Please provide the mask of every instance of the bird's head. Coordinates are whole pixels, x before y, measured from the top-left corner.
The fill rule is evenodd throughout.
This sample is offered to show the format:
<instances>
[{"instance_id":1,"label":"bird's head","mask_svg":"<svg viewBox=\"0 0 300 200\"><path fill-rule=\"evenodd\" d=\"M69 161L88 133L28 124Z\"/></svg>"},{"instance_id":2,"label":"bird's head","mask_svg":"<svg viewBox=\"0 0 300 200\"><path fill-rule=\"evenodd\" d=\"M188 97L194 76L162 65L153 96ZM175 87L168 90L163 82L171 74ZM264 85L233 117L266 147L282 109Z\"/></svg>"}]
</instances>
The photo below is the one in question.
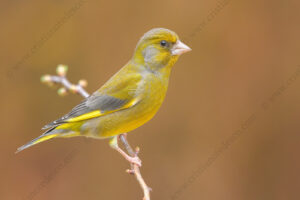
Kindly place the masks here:
<instances>
[{"instance_id":1,"label":"bird's head","mask_svg":"<svg viewBox=\"0 0 300 200\"><path fill-rule=\"evenodd\" d=\"M163 28L155 28L145 33L138 43L134 54L133 59L136 63L141 64L153 70L159 70L163 68L171 68L175 63L180 55L187 52L192 50L189 47L180 41L176 33L170 30Z\"/></svg>"}]
</instances>

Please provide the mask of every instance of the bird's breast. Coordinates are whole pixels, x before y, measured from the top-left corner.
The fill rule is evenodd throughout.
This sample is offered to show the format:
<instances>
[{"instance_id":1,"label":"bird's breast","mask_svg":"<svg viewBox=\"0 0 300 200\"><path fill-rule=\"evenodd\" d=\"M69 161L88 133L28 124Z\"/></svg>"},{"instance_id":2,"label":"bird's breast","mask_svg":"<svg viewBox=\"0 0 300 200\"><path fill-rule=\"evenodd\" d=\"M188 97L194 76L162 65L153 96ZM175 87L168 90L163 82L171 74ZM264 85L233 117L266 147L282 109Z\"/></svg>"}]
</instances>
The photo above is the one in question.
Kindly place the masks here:
<instances>
[{"instance_id":1,"label":"bird's breast","mask_svg":"<svg viewBox=\"0 0 300 200\"><path fill-rule=\"evenodd\" d=\"M144 104L151 109L155 109L156 107L161 105L165 97L167 91L168 85L168 80L164 79L158 75L152 74L150 74L143 79L141 89L141 94L142 98L141 103Z\"/></svg>"},{"instance_id":2,"label":"bird's breast","mask_svg":"<svg viewBox=\"0 0 300 200\"><path fill-rule=\"evenodd\" d=\"M108 137L119 134L128 132L133 130L144 124L151 119L152 119L160 107L165 97L168 85L168 82L160 79L160 77L155 77L155 75L149 75L144 77L137 90L136 94L140 100L132 107L119 112L112 113L111 115L105 116L101 119L101 134L100 132L101 137Z\"/></svg>"}]
</instances>

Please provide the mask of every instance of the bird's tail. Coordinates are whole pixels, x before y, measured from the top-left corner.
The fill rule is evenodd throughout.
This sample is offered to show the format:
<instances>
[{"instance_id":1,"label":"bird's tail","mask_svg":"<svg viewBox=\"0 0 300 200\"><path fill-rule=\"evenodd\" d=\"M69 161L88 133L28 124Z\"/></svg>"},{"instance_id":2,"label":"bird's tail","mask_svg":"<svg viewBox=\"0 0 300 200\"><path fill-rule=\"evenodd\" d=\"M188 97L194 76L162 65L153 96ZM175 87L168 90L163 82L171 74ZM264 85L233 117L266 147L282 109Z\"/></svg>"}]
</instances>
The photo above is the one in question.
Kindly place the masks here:
<instances>
[{"instance_id":1,"label":"bird's tail","mask_svg":"<svg viewBox=\"0 0 300 200\"><path fill-rule=\"evenodd\" d=\"M14 153L17 153L27 148L39 143L50 139L55 137L59 135L59 133L47 133L48 131L46 133L36 138L24 145L18 148L16 152Z\"/></svg>"},{"instance_id":2,"label":"bird's tail","mask_svg":"<svg viewBox=\"0 0 300 200\"><path fill-rule=\"evenodd\" d=\"M67 138L70 137L78 136L80 135L80 131L75 131L77 130L76 128L80 127L81 124L75 125L77 124L71 123L66 123L61 125L50 127L49 128L51 129L49 129L44 133L40 136L34 139L28 143L18 148L16 152L17 153L34 145L47 140L57 137ZM73 130L72 128L73 126Z\"/></svg>"},{"instance_id":3,"label":"bird's tail","mask_svg":"<svg viewBox=\"0 0 300 200\"><path fill-rule=\"evenodd\" d=\"M24 150L25 149L41 142L43 142L47 140L51 140L50 139L55 137L59 135L61 135L54 130L58 127L56 126L57 127L52 127L52 128L48 130L40 136L32 140L26 144L25 144L17 149L16 153L17 153Z\"/></svg>"}]
</instances>

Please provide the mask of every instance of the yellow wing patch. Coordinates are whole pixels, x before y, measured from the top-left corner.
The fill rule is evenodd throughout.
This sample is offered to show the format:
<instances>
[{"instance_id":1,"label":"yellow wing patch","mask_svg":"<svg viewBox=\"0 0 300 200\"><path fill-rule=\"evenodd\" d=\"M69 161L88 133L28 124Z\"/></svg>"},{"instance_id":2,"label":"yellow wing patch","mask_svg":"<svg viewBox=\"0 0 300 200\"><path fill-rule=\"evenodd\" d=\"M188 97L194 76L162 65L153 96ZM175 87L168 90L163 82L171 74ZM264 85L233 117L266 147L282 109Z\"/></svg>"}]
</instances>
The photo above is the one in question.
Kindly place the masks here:
<instances>
[{"instance_id":1,"label":"yellow wing patch","mask_svg":"<svg viewBox=\"0 0 300 200\"><path fill-rule=\"evenodd\" d=\"M72 118L66 121L69 122L75 122L89 119L101 116L101 114L100 110L96 110L79 116L77 117Z\"/></svg>"},{"instance_id":2,"label":"yellow wing patch","mask_svg":"<svg viewBox=\"0 0 300 200\"><path fill-rule=\"evenodd\" d=\"M126 104L122 107L118 109L107 111L102 113L100 110L96 110L79 116L77 117L72 118L67 120L66 122L70 123L71 122L76 122L86 120L93 118L99 117L105 115L118 111L129 108L137 104L139 100L140 99L136 98Z\"/></svg>"}]
</instances>

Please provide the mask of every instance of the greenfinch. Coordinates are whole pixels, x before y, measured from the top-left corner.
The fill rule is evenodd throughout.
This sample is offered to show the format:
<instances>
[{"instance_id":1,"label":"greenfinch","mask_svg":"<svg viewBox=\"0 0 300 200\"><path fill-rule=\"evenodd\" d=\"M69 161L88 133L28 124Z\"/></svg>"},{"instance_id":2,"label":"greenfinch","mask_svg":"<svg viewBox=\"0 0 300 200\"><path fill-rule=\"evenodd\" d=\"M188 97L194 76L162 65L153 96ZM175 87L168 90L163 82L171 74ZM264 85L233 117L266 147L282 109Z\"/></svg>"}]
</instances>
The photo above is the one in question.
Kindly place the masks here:
<instances>
[{"instance_id":1,"label":"greenfinch","mask_svg":"<svg viewBox=\"0 0 300 200\"><path fill-rule=\"evenodd\" d=\"M166 95L171 70L180 55L191 50L188 46L181 42L175 32L164 28L156 28L145 33L138 43L134 52L133 56L127 64L112 77L99 89L72 109L69 113L43 127L43 129L49 129L45 133L28 143L18 148L19 152L31 146L52 138L64 138L78 136L83 136L95 138L110 138L110 145L121 153L128 160L133 163L140 164L138 160L128 155L118 147L118 135L129 132L139 127L151 119L156 113L160 107Z\"/></svg>"}]
</instances>

